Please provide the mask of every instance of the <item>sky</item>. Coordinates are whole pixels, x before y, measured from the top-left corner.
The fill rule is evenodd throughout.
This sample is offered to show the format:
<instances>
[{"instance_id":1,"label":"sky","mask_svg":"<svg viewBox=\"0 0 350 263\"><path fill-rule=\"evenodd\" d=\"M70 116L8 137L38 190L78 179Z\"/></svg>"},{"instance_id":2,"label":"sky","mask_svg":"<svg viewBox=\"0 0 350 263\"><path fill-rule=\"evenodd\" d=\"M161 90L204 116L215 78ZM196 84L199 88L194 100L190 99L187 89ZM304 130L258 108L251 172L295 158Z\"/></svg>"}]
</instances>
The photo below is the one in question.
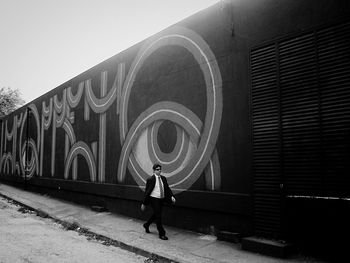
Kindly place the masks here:
<instances>
[{"instance_id":1,"label":"sky","mask_svg":"<svg viewBox=\"0 0 350 263\"><path fill-rule=\"evenodd\" d=\"M27 103L42 95L74 77L137 43L199 11L219 2L219 0L0 0L0 87L8 87L19 90Z\"/></svg>"}]
</instances>

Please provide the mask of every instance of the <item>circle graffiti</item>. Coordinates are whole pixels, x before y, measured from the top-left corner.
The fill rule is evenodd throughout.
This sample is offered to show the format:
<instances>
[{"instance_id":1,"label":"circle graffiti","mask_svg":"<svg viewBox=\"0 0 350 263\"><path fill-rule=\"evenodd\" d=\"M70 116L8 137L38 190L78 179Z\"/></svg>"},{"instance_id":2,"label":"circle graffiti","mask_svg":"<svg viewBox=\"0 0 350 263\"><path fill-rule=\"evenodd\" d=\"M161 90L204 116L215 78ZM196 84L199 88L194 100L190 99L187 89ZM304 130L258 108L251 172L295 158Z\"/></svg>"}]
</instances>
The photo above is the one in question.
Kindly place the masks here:
<instances>
[{"instance_id":1,"label":"circle graffiti","mask_svg":"<svg viewBox=\"0 0 350 263\"><path fill-rule=\"evenodd\" d=\"M222 111L222 83L220 71L215 57L206 42L196 33L186 28L174 27L159 36L151 39L141 48L130 69L125 81L120 102L120 139L122 146L117 175L119 183L124 181L127 168L140 187L144 185L151 172L152 163L157 162L161 163L163 167L163 173L168 179L169 185L179 191L187 190L199 177L203 172L208 173L206 177L208 188L215 191L220 185L219 164L215 147L216 142L220 127ZM136 77L144 62L150 55L163 46L181 46L191 53L202 72L205 83L207 106L204 123L200 120L198 116L185 106L171 101L164 101L156 103L141 113L129 128L127 115L130 94ZM160 149L157 140L160 125L165 121L172 122L176 130L176 143L171 153L163 153ZM214 169L206 169L207 165Z\"/></svg>"}]
</instances>

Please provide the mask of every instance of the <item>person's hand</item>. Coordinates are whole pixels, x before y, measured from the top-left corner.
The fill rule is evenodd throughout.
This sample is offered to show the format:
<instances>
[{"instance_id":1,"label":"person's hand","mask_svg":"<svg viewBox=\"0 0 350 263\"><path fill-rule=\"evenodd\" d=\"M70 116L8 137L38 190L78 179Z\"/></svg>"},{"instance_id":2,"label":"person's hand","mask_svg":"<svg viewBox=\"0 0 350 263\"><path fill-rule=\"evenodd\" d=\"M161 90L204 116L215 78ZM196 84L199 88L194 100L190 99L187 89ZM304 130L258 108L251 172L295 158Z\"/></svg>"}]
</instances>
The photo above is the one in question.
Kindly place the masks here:
<instances>
[{"instance_id":1,"label":"person's hand","mask_svg":"<svg viewBox=\"0 0 350 263\"><path fill-rule=\"evenodd\" d=\"M141 210L142 212L145 211L146 207L143 203L141 206Z\"/></svg>"},{"instance_id":2,"label":"person's hand","mask_svg":"<svg viewBox=\"0 0 350 263\"><path fill-rule=\"evenodd\" d=\"M172 196L171 199L173 204L175 204L176 200L174 196Z\"/></svg>"}]
</instances>

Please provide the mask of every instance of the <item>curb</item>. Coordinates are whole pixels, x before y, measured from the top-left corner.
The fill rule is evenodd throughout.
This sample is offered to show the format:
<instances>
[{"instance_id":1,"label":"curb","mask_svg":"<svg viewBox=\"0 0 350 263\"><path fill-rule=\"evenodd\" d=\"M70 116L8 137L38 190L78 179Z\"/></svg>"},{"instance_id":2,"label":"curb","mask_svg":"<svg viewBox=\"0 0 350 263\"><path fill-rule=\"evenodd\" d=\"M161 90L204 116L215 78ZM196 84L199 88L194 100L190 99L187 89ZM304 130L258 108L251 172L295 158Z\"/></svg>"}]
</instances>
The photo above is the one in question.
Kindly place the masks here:
<instances>
[{"instance_id":1,"label":"curb","mask_svg":"<svg viewBox=\"0 0 350 263\"><path fill-rule=\"evenodd\" d=\"M138 247L127 244L121 241L116 240L100 234L94 232L88 229L81 226L76 222L69 222L52 216L45 211L30 206L1 193L0 192L0 196L13 203L24 208L21 212L26 212L26 210L36 213L37 216L44 218L48 218L61 225L67 230L75 231L82 235L86 236L89 239L94 239L98 241L101 241L103 245L111 246L111 245L147 258L153 260L150 262L169 263L181 263L173 259L168 258L155 253L150 252Z\"/></svg>"}]
</instances>

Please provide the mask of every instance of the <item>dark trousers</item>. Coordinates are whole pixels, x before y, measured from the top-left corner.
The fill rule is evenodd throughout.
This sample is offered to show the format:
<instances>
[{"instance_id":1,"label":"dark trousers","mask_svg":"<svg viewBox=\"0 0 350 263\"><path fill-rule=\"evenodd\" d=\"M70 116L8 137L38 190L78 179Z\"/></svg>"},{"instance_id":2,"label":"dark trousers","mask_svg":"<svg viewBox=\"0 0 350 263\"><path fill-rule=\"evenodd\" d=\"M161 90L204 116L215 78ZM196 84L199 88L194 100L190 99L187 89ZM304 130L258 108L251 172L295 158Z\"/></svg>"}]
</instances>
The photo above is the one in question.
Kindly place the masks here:
<instances>
[{"instance_id":1,"label":"dark trousers","mask_svg":"<svg viewBox=\"0 0 350 263\"><path fill-rule=\"evenodd\" d=\"M148 227L154 222L156 223L159 236L164 236L166 232L162 225L162 213L163 203L163 199L153 198L155 197L150 197L150 204L153 210L153 214L152 215L146 223L146 224Z\"/></svg>"}]
</instances>

